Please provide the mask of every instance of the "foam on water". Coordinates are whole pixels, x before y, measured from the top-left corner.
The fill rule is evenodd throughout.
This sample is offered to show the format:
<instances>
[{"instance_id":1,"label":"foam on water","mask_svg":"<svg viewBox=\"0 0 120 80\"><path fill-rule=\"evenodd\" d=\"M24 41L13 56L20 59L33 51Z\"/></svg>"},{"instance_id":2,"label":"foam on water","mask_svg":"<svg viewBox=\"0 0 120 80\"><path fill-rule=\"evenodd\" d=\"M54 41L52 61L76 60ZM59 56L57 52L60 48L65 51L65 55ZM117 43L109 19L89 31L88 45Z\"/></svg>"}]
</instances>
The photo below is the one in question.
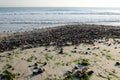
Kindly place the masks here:
<instances>
[{"instance_id":1,"label":"foam on water","mask_svg":"<svg viewBox=\"0 0 120 80\"><path fill-rule=\"evenodd\" d=\"M113 25L120 25L120 8L72 8L54 7L43 7L39 8L39 7L34 8L32 7L21 7L23 8L17 7L12 8L14 7L9 8L7 7L2 7L4 8L0 8L0 32L5 31L13 31L30 30L34 28L40 28L46 26L64 25L65 24L96 24Z\"/></svg>"}]
</instances>

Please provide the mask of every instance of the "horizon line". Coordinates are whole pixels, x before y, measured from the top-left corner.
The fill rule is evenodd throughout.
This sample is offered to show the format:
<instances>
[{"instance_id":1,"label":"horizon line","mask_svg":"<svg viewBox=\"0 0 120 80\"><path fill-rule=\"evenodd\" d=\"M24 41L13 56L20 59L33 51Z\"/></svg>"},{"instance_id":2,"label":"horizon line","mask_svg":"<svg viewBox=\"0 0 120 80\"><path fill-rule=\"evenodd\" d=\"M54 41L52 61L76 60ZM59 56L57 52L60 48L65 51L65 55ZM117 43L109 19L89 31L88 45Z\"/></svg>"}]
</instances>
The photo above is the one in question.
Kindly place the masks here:
<instances>
[{"instance_id":1,"label":"horizon line","mask_svg":"<svg viewBox=\"0 0 120 80\"><path fill-rule=\"evenodd\" d=\"M43 7L48 8L46 7L50 8L51 7L52 8L59 7L57 8L62 7L60 8L64 7L68 8L66 7L70 8L68 7L75 8L120 8L120 7L108 7L96 6L97 7L93 6L94 7L90 6L0 6L0 8L5 7L12 7L10 8L14 7L12 8L17 7L21 7L19 8L25 7L29 7L27 8L32 7L38 8L36 7L40 8L39 7L43 8L41 7L45 8Z\"/></svg>"}]
</instances>

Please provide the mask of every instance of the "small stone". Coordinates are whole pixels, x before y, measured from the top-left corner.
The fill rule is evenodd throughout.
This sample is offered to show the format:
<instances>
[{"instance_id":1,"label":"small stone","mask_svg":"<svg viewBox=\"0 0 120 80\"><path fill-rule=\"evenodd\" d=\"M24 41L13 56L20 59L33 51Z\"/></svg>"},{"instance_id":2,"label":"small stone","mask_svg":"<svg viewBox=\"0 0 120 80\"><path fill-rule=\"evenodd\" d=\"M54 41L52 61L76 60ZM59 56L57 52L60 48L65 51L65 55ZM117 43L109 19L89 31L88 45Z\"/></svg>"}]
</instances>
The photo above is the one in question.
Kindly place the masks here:
<instances>
[{"instance_id":1,"label":"small stone","mask_svg":"<svg viewBox=\"0 0 120 80\"><path fill-rule=\"evenodd\" d=\"M74 69L78 69L77 65L76 67L75 65Z\"/></svg>"},{"instance_id":2,"label":"small stone","mask_svg":"<svg viewBox=\"0 0 120 80\"><path fill-rule=\"evenodd\" d=\"M36 63L33 65L38 66L38 64Z\"/></svg>"},{"instance_id":3,"label":"small stone","mask_svg":"<svg viewBox=\"0 0 120 80\"><path fill-rule=\"evenodd\" d=\"M116 66L120 65L120 62L116 62L115 66L116 64Z\"/></svg>"},{"instance_id":4,"label":"small stone","mask_svg":"<svg viewBox=\"0 0 120 80\"><path fill-rule=\"evenodd\" d=\"M75 53L78 51L75 50L70 52Z\"/></svg>"},{"instance_id":5,"label":"small stone","mask_svg":"<svg viewBox=\"0 0 120 80\"><path fill-rule=\"evenodd\" d=\"M90 48L87 48L87 50L90 50Z\"/></svg>"},{"instance_id":6,"label":"small stone","mask_svg":"<svg viewBox=\"0 0 120 80\"><path fill-rule=\"evenodd\" d=\"M69 64L66 64L66 66L69 66Z\"/></svg>"},{"instance_id":7,"label":"small stone","mask_svg":"<svg viewBox=\"0 0 120 80\"><path fill-rule=\"evenodd\" d=\"M95 71L90 71L89 70L88 75L92 75L94 72Z\"/></svg>"},{"instance_id":8,"label":"small stone","mask_svg":"<svg viewBox=\"0 0 120 80\"><path fill-rule=\"evenodd\" d=\"M117 47L114 48L117 49Z\"/></svg>"},{"instance_id":9,"label":"small stone","mask_svg":"<svg viewBox=\"0 0 120 80\"><path fill-rule=\"evenodd\" d=\"M45 62L44 61L43 66L47 65L47 62Z\"/></svg>"},{"instance_id":10,"label":"small stone","mask_svg":"<svg viewBox=\"0 0 120 80\"><path fill-rule=\"evenodd\" d=\"M74 48L75 49L77 49L76 45Z\"/></svg>"},{"instance_id":11,"label":"small stone","mask_svg":"<svg viewBox=\"0 0 120 80\"><path fill-rule=\"evenodd\" d=\"M63 54L63 48L59 48L61 49L57 52L60 54Z\"/></svg>"},{"instance_id":12,"label":"small stone","mask_svg":"<svg viewBox=\"0 0 120 80\"><path fill-rule=\"evenodd\" d=\"M13 55L10 53L8 53L8 56Z\"/></svg>"},{"instance_id":13,"label":"small stone","mask_svg":"<svg viewBox=\"0 0 120 80\"><path fill-rule=\"evenodd\" d=\"M45 48L45 52L46 51L49 49Z\"/></svg>"}]
</instances>

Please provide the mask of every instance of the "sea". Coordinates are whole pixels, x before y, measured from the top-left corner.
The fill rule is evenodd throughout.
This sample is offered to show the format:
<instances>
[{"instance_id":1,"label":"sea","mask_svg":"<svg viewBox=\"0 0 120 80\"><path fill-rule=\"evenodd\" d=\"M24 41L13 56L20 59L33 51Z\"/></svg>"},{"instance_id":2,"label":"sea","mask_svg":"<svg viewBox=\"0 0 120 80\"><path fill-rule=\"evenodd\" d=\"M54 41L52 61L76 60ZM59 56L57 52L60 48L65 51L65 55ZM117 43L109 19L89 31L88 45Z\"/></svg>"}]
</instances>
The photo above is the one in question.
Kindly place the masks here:
<instances>
[{"instance_id":1,"label":"sea","mask_svg":"<svg viewBox=\"0 0 120 80\"><path fill-rule=\"evenodd\" d=\"M85 7L0 7L0 32L14 32L23 31L27 31L38 28L50 27L63 25L80 24L88 24L105 25L120 26L120 8L95 8L89 7L91 8Z\"/></svg>"}]
</instances>

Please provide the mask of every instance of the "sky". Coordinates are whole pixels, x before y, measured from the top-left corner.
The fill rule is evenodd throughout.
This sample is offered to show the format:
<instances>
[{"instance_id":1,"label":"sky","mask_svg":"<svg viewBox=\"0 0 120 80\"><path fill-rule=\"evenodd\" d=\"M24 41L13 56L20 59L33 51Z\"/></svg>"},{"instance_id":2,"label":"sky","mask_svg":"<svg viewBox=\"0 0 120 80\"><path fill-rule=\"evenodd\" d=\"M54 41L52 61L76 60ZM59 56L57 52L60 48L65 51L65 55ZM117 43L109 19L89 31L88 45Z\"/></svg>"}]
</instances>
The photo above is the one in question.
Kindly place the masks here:
<instances>
[{"instance_id":1,"label":"sky","mask_svg":"<svg viewBox=\"0 0 120 80\"><path fill-rule=\"evenodd\" d=\"M120 7L120 0L0 0L0 7Z\"/></svg>"}]
</instances>

